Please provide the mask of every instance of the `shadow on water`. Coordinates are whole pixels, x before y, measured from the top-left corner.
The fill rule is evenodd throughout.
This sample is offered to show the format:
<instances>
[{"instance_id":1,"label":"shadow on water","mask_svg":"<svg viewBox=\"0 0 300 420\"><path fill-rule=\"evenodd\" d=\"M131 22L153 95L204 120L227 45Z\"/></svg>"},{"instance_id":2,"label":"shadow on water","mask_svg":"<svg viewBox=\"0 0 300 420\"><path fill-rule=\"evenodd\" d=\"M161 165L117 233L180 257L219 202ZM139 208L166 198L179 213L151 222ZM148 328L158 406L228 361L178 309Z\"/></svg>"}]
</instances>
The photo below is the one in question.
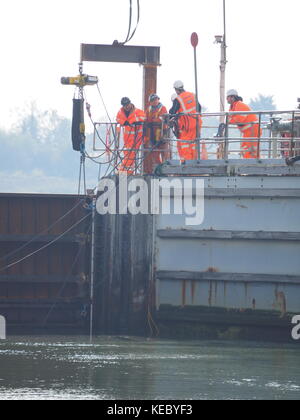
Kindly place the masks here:
<instances>
[{"instance_id":1,"label":"shadow on water","mask_svg":"<svg viewBox=\"0 0 300 420\"><path fill-rule=\"evenodd\" d=\"M209 399L300 399L300 349L297 345L260 343L207 341L194 341L182 342L167 340L155 340L127 337L96 337L91 345L88 337L10 337L7 341L0 341L0 399L98 399L113 400L146 399L175 400L190 399L194 400Z\"/></svg>"}]
</instances>

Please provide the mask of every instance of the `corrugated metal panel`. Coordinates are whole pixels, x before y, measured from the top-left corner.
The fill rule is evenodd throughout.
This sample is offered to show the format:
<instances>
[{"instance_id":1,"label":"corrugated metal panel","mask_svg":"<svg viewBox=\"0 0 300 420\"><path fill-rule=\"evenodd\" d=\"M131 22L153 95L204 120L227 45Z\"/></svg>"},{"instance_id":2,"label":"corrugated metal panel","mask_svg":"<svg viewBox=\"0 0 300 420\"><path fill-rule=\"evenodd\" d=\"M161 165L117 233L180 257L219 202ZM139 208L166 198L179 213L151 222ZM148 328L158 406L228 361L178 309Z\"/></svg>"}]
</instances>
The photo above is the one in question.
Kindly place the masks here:
<instances>
[{"instance_id":1,"label":"corrugated metal panel","mask_svg":"<svg viewBox=\"0 0 300 420\"><path fill-rule=\"evenodd\" d=\"M58 241L36 254L20 263L0 272L0 313L7 318L8 330L20 330L53 329L60 332L69 329L84 330L87 319L81 316L86 314L84 309L88 303L89 261L90 248L88 239L89 217L60 239L57 238L88 214L82 205L82 197L73 196L57 195L0 194L0 269L17 261L37 250L54 240ZM66 217L62 218L67 212L70 212Z\"/></svg>"}]
</instances>

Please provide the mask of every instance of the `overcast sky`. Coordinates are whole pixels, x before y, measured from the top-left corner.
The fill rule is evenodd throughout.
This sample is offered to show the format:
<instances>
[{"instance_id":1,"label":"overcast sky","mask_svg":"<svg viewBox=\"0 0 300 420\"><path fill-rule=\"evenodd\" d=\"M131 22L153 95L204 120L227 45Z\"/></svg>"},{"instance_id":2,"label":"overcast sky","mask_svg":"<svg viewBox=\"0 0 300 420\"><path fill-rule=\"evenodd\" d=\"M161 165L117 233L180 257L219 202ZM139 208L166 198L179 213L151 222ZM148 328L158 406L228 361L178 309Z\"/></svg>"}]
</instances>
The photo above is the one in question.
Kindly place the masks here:
<instances>
[{"instance_id":1,"label":"overcast sky","mask_svg":"<svg viewBox=\"0 0 300 420\"><path fill-rule=\"evenodd\" d=\"M1 24L0 28L1 60L0 74L1 78L0 127L7 127L16 120L17 110L34 100L41 109L57 109L61 115L71 118L73 87L60 85L60 76L77 75L81 43L111 44L116 39L123 42L127 34L129 13L129 0L87 0L83 3L77 0L10 0L1 4ZM299 76L299 32L300 0L275 1L271 0L227 0L227 28L228 60L226 80L226 89L236 88L246 101L260 94L273 95L278 108L293 109L300 95ZM199 93L200 102L212 111L219 110L219 74L220 46L214 44L214 36L222 33L222 0L140 0L141 12L140 24L133 39L128 45L161 46L161 66L158 71L158 92L166 106L170 107L170 98L173 92L172 85L175 79L183 79L187 90L194 90L193 61L193 50L190 44L190 34L195 31L199 34L198 61ZM84 72L99 76L101 92L113 118L120 107L120 98L128 95L137 106L142 105L142 69L135 64L85 63ZM95 120L105 114L95 87L88 87L86 91ZM132 1L136 10L136 0Z\"/></svg>"}]
</instances>

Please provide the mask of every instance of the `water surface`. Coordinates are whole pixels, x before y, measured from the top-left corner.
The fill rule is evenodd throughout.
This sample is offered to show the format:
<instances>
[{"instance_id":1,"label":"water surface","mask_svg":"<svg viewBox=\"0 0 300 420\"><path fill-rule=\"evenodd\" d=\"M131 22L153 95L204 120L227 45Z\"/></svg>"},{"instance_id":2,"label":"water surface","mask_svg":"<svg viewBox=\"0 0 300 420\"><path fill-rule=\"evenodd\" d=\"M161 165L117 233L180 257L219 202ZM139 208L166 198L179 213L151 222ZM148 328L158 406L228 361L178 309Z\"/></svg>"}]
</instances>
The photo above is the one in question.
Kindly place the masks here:
<instances>
[{"instance_id":1,"label":"water surface","mask_svg":"<svg viewBox=\"0 0 300 420\"><path fill-rule=\"evenodd\" d=\"M50 337L14 337L0 343L0 400L16 399L20 400L61 399L140 400L157 399L161 400L204 399L300 399L300 346L274 344L198 341L183 342L164 340L152 340L124 337L97 337L91 346L87 337Z\"/></svg>"}]
</instances>

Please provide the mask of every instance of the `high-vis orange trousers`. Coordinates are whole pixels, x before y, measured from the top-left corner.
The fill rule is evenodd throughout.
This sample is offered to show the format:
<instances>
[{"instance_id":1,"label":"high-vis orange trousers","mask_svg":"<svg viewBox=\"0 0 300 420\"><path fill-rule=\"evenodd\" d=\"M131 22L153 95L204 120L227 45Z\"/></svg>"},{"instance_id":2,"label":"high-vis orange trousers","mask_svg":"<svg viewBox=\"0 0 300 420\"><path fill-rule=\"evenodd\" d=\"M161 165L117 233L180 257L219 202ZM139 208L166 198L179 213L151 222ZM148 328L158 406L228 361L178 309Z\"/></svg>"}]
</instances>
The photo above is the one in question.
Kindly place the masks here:
<instances>
[{"instance_id":1,"label":"high-vis orange trousers","mask_svg":"<svg viewBox=\"0 0 300 420\"><path fill-rule=\"evenodd\" d=\"M137 158L138 150L141 146L142 142L142 131L139 130L134 134L127 135L125 131L124 136L124 141L123 156L122 161L119 167L119 172L125 172L130 175L134 173L135 169L138 165Z\"/></svg>"},{"instance_id":2,"label":"high-vis orange trousers","mask_svg":"<svg viewBox=\"0 0 300 420\"><path fill-rule=\"evenodd\" d=\"M243 158L248 159L254 158L258 158L258 141L255 139L262 135L262 130L260 130L260 135L259 132L259 125L255 123L252 127L244 131L243 132L243 139L252 138L254 139L251 141L243 141L241 145L242 149Z\"/></svg>"},{"instance_id":3,"label":"high-vis orange trousers","mask_svg":"<svg viewBox=\"0 0 300 420\"><path fill-rule=\"evenodd\" d=\"M180 140L177 145L180 158L182 161L191 160L196 160L198 159L197 146L195 142L190 141L186 141L184 142ZM208 159L208 155L207 150L205 143L201 140L200 147L200 160L204 160Z\"/></svg>"},{"instance_id":4,"label":"high-vis orange trousers","mask_svg":"<svg viewBox=\"0 0 300 420\"><path fill-rule=\"evenodd\" d=\"M195 117L189 117L185 116L179 118L179 135L180 139L177 143L178 152L181 160L183 161L188 160L197 160L197 146L195 140L197 136L197 122ZM205 144L201 142L201 159L207 159L207 153ZM199 129L199 133L202 126L202 118L198 117Z\"/></svg>"}]
</instances>

